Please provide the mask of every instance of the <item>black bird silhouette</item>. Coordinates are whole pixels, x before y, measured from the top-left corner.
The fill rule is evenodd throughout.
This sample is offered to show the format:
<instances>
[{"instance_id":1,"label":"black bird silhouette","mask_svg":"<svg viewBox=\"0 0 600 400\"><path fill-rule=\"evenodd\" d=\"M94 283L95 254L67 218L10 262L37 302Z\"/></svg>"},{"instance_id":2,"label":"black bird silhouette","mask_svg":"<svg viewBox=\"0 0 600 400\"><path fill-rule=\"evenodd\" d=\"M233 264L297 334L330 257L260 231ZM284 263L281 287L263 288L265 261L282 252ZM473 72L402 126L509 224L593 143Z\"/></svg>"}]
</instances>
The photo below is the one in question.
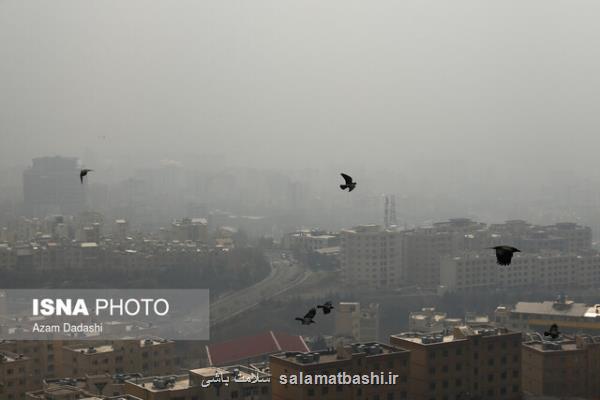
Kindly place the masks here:
<instances>
[{"instance_id":1,"label":"black bird silhouette","mask_svg":"<svg viewBox=\"0 0 600 400\"><path fill-rule=\"evenodd\" d=\"M545 331L544 334L544 336L549 336L553 339L557 339L560 335L557 324L552 324L549 331Z\"/></svg>"},{"instance_id":2,"label":"black bird silhouette","mask_svg":"<svg viewBox=\"0 0 600 400\"><path fill-rule=\"evenodd\" d=\"M87 177L88 172L92 172L94 170L90 169L81 169L80 174L80 180L83 185L83 179L86 175Z\"/></svg>"},{"instance_id":3,"label":"black bird silhouette","mask_svg":"<svg viewBox=\"0 0 600 400\"><path fill-rule=\"evenodd\" d=\"M350 192L355 189L356 186L356 182L354 182L352 177L344 173L341 173L341 175L344 179L345 180L345 184L341 184L340 187L343 190L348 189L349 193Z\"/></svg>"},{"instance_id":4,"label":"black bird silhouette","mask_svg":"<svg viewBox=\"0 0 600 400\"><path fill-rule=\"evenodd\" d=\"M323 304L324 305L319 305L316 307L322 309L324 314L328 314L332 311L331 310L335 308L332 304L332 302L331 301L328 301Z\"/></svg>"},{"instance_id":5,"label":"black bird silhouette","mask_svg":"<svg viewBox=\"0 0 600 400\"><path fill-rule=\"evenodd\" d=\"M488 248L490 249L494 249L496 252L497 264L500 265L506 266L511 264L512 257L515 252L520 252L520 250L514 247L502 245L503 246L498 246Z\"/></svg>"},{"instance_id":6,"label":"black bird silhouette","mask_svg":"<svg viewBox=\"0 0 600 400\"><path fill-rule=\"evenodd\" d=\"M311 308L304 317L300 318L300 317L295 318L295 320L301 321L302 325L309 325L316 322L312 319L315 317L316 313L316 308Z\"/></svg>"}]
</instances>

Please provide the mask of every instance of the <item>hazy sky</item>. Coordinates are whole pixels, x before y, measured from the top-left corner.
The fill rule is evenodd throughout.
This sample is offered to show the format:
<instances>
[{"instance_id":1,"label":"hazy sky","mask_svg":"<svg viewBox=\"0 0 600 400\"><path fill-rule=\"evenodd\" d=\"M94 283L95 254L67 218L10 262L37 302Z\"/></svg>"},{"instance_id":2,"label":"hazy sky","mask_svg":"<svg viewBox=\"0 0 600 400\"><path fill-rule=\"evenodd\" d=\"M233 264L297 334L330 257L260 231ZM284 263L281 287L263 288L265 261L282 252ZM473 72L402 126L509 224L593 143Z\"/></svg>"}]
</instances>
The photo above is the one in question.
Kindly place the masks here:
<instances>
[{"instance_id":1,"label":"hazy sky","mask_svg":"<svg viewBox=\"0 0 600 400\"><path fill-rule=\"evenodd\" d=\"M505 165L518 170L551 168L598 169L600 137L600 4L597 0L405 1L306 0L186 1L60 1L0 0L0 158L3 164L27 164L32 156L59 154L83 157L88 148L101 158L162 159L194 154L227 154L226 162L259 166L342 165L376 165L389 168L410 164L423 166L432 161L468 160L484 168Z\"/></svg>"}]
</instances>

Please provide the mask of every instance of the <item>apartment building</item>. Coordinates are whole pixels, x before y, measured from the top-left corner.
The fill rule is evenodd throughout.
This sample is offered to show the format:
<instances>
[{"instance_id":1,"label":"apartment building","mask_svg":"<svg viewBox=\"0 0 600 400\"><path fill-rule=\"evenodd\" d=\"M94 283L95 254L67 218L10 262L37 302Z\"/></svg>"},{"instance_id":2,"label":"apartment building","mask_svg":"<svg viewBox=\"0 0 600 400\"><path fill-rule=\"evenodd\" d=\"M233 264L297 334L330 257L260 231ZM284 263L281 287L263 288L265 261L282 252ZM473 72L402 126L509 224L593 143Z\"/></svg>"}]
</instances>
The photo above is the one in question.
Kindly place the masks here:
<instances>
[{"instance_id":1,"label":"apartment building","mask_svg":"<svg viewBox=\"0 0 600 400\"><path fill-rule=\"evenodd\" d=\"M409 399L414 400L441 400L479 397L488 400L500 399L509 400L521 399L521 334L500 328L488 327L471 328L463 326L454 328L452 333L430 334L408 333L390 336L390 345L410 350Z\"/></svg>"},{"instance_id":2,"label":"apartment building","mask_svg":"<svg viewBox=\"0 0 600 400\"><path fill-rule=\"evenodd\" d=\"M555 301L531 302L519 302L512 306L498 306L495 312L495 319L496 323L511 329L523 331L536 331L541 332L548 329L554 323L558 324L562 332L584 332L592 334L600 334L600 304L591 304L577 303L569 299L564 295L560 295Z\"/></svg>"},{"instance_id":3,"label":"apartment building","mask_svg":"<svg viewBox=\"0 0 600 400\"><path fill-rule=\"evenodd\" d=\"M283 235L282 244L285 249L294 250L307 253L316 251L320 249L334 247L339 245L339 236L328 232L317 230L311 230L305 229Z\"/></svg>"},{"instance_id":4,"label":"apartment building","mask_svg":"<svg viewBox=\"0 0 600 400\"><path fill-rule=\"evenodd\" d=\"M566 337L561 340L551 341L532 341L523 343L522 367L523 375L523 390L529 394L539 396L548 395L562 398L566 397L570 398L577 397L596 400L600 399L600 336L579 335L575 337Z\"/></svg>"},{"instance_id":5,"label":"apartment building","mask_svg":"<svg viewBox=\"0 0 600 400\"><path fill-rule=\"evenodd\" d=\"M0 352L5 351L22 355L29 360L29 374L35 382L40 382L45 378L60 377L62 373L61 369L62 361L62 352L63 342L59 340L55 341L44 341L30 340L28 341L16 340L14 341L0 341Z\"/></svg>"},{"instance_id":6,"label":"apartment building","mask_svg":"<svg viewBox=\"0 0 600 400\"><path fill-rule=\"evenodd\" d=\"M374 289L381 288L393 288L399 286L402 282L403 276L401 252L402 248L401 233L393 229L384 228L378 225L364 225L349 229L342 230L340 234L340 250L342 277L343 281L348 285Z\"/></svg>"},{"instance_id":7,"label":"apartment building","mask_svg":"<svg viewBox=\"0 0 600 400\"><path fill-rule=\"evenodd\" d=\"M506 267L501 267L496 264L495 254L489 252L478 252L464 253L458 256L449 256L442 259L441 266L440 283L447 291L464 291L483 290L500 287L511 288L532 286L550 288L579 287L595 287L600 285L600 254L595 252L588 252L580 254L550 252L535 254L516 254L513 258L511 265Z\"/></svg>"},{"instance_id":8,"label":"apartment building","mask_svg":"<svg viewBox=\"0 0 600 400\"><path fill-rule=\"evenodd\" d=\"M374 303L361 307L361 304L357 302L340 302L337 306L337 310L335 314L335 336L352 338L356 342L374 342L378 340L379 332L379 304Z\"/></svg>"},{"instance_id":9,"label":"apartment building","mask_svg":"<svg viewBox=\"0 0 600 400\"><path fill-rule=\"evenodd\" d=\"M32 390L35 386L34 380L31 376L31 360L27 357L22 356L22 355L4 351L0 351L0 398L4 400L12 400L23 399L27 391Z\"/></svg>"},{"instance_id":10,"label":"apartment building","mask_svg":"<svg viewBox=\"0 0 600 400\"><path fill-rule=\"evenodd\" d=\"M297 353L291 352L278 354L270 356L270 365L272 377L272 400L294 400L317 399L322 400L385 399L395 399L399 400L410 399L408 395L409 351L383 344L370 342L347 345L339 348L309 353ZM299 378L308 376L313 377L320 375L336 375L342 372L349 375L364 375L386 377L393 375L398 376L394 384L358 384L354 385L316 384L292 384L288 381L292 375ZM282 383L281 377L287 378L288 383Z\"/></svg>"},{"instance_id":11,"label":"apartment building","mask_svg":"<svg viewBox=\"0 0 600 400\"><path fill-rule=\"evenodd\" d=\"M126 340L97 345L69 347L65 346L63 350L63 375L77 377L88 375L134 373L141 373L145 375L165 375L177 370L178 361L175 352L175 342L161 339L146 339L142 340Z\"/></svg>"},{"instance_id":12,"label":"apartment building","mask_svg":"<svg viewBox=\"0 0 600 400\"><path fill-rule=\"evenodd\" d=\"M127 380L125 386L125 393L146 400L209 400L228 399L251 400L271 400L271 389L270 374L268 368L262 368L251 366L234 365L226 367L209 367L190 370L187 374L160 377L152 377Z\"/></svg>"}]
</instances>

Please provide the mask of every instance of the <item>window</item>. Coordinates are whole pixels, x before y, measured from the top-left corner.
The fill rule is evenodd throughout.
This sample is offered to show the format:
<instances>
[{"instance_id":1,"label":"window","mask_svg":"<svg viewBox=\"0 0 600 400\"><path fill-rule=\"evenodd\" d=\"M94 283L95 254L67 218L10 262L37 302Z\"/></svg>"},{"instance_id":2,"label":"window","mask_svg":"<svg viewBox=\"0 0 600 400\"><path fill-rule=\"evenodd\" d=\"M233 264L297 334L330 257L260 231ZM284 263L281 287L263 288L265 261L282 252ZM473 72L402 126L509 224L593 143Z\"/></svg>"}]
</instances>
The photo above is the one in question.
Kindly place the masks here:
<instances>
[{"instance_id":1,"label":"window","mask_svg":"<svg viewBox=\"0 0 600 400\"><path fill-rule=\"evenodd\" d=\"M429 373L431 374L435 374L435 367L430 367L429 369Z\"/></svg>"},{"instance_id":2,"label":"window","mask_svg":"<svg viewBox=\"0 0 600 400\"><path fill-rule=\"evenodd\" d=\"M431 391L435 390L436 386L436 383L434 382L430 382L430 385L429 386Z\"/></svg>"},{"instance_id":3,"label":"window","mask_svg":"<svg viewBox=\"0 0 600 400\"><path fill-rule=\"evenodd\" d=\"M309 388L307 392L307 393L309 397L313 397L315 394L315 390L313 388Z\"/></svg>"},{"instance_id":4,"label":"window","mask_svg":"<svg viewBox=\"0 0 600 400\"><path fill-rule=\"evenodd\" d=\"M323 386L321 389L321 393L324 395L328 393L328 388L327 386Z\"/></svg>"}]
</instances>

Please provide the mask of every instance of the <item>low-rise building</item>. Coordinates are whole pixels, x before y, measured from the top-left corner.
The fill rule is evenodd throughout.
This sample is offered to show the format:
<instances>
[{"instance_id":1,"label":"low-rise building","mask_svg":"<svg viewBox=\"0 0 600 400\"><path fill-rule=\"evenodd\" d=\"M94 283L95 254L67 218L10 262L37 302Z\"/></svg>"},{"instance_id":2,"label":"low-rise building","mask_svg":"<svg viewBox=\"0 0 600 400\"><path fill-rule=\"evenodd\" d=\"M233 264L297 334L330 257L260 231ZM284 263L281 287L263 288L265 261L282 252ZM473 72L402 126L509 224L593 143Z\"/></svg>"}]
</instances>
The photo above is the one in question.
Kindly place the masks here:
<instances>
[{"instance_id":1,"label":"low-rise building","mask_svg":"<svg viewBox=\"0 0 600 400\"><path fill-rule=\"evenodd\" d=\"M584 332L594 334L600 334L600 304L591 305L587 304L574 302L561 295L555 301L531 302L518 302L513 307L507 306L498 306L495 312L495 319L496 323L511 329L523 331L543 331L548 329L551 325L555 323L560 326L561 331L566 332Z\"/></svg>"}]
</instances>

